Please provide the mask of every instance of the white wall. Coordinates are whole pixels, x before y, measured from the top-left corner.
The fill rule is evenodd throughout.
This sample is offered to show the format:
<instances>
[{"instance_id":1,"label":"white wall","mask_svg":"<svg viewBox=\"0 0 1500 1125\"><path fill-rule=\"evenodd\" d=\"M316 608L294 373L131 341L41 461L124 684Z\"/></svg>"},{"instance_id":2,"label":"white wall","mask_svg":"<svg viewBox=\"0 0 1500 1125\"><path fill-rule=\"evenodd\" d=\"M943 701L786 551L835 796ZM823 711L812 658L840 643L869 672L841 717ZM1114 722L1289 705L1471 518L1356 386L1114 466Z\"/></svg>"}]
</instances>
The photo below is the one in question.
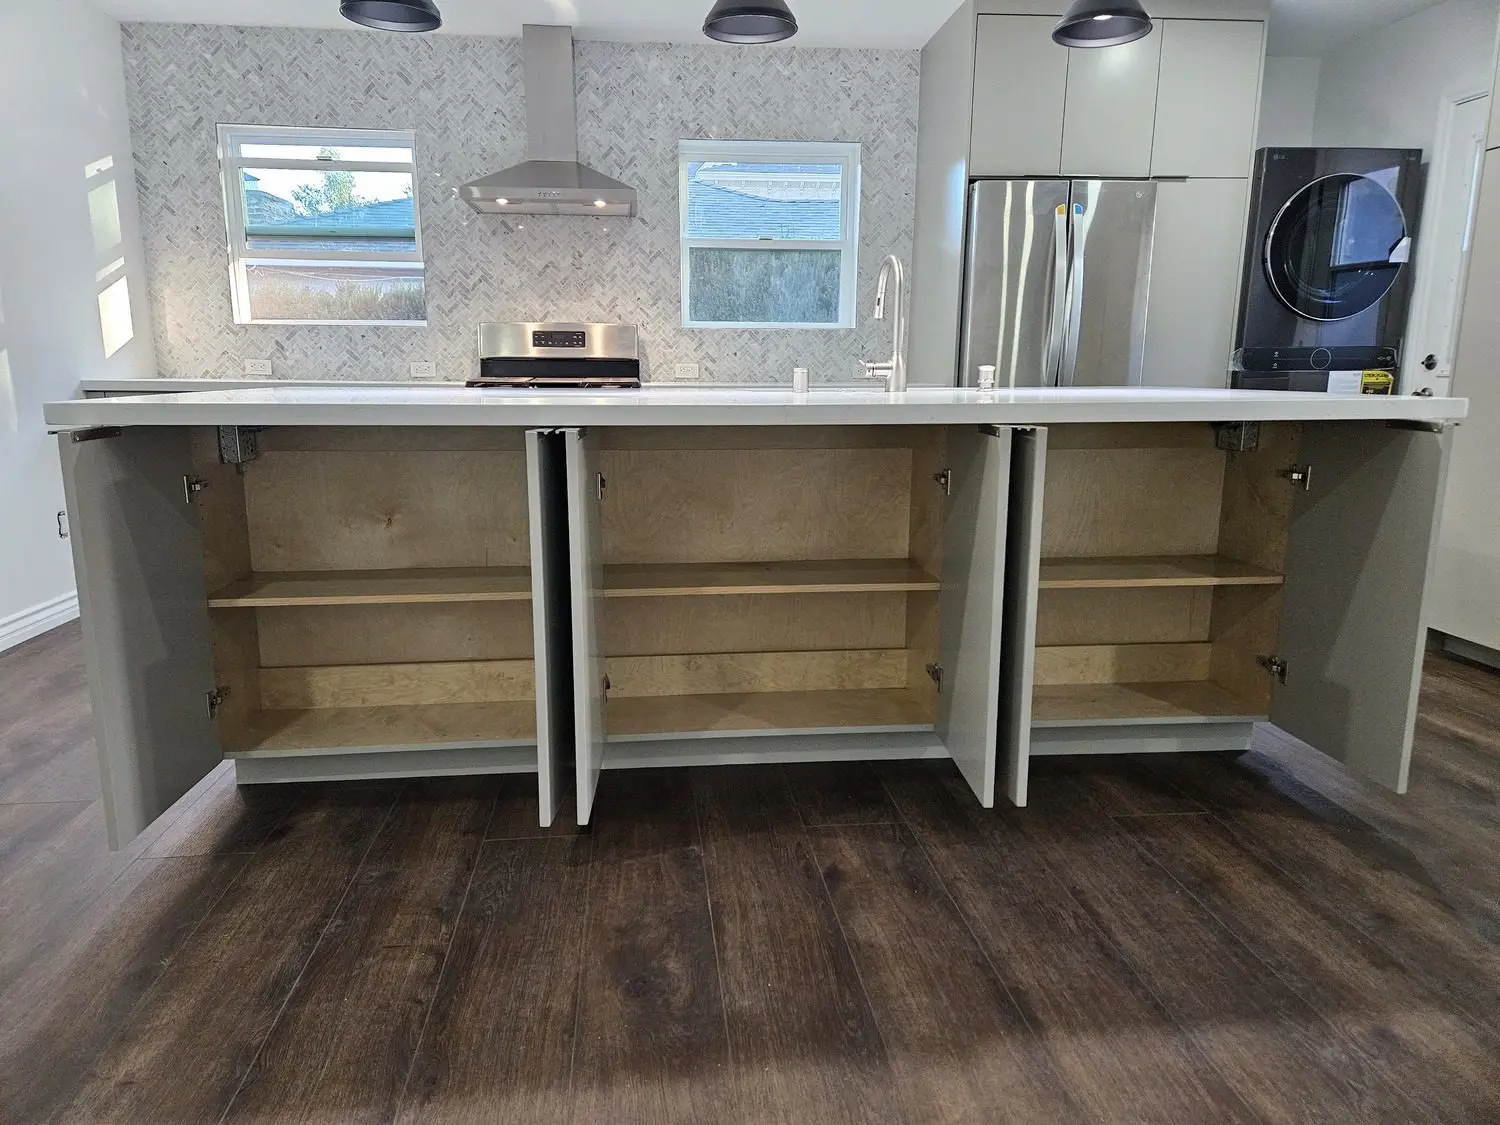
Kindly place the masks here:
<instances>
[{"instance_id":1,"label":"white wall","mask_svg":"<svg viewBox=\"0 0 1500 1125\"><path fill-rule=\"evenodd\" d=\"M1313 144L1313 130L1321 72L1322 60L1316 57L1267 57L1262 92L1262 102L1257 147L1307 147Z\"/></svg>"},{"instance_id":2,"label":"white wall","mask_svg":"<svg viewBox=\"0 0 1500 1125\"><path fill-rule=\"evenodd\" d=\"M118 25L79 0L24 4L6 1L0 47L0 233L0 648L8 647L77 613L69 544L57 536L56 512L64 506L55 439L46 435L41 409L43 402L72 396L83 377L140 377L154 373ZM101 318L101 292L110 306L108 342Z\"/></svg>"},{"instance_id":3,"label":"white wall","mask_svg":"<svg viewBox=\"0 0 1500 1125\"><path fill-rule=\"evenodd\" d=\"M1498 0L1448 0L1438 5L1346 43L1323 57L1314 128L1315 145L1420 148L1430 151L1435 137L1440 104L1445 97L1487 91L1492 79Z\"/></svg>"}]
</instances>

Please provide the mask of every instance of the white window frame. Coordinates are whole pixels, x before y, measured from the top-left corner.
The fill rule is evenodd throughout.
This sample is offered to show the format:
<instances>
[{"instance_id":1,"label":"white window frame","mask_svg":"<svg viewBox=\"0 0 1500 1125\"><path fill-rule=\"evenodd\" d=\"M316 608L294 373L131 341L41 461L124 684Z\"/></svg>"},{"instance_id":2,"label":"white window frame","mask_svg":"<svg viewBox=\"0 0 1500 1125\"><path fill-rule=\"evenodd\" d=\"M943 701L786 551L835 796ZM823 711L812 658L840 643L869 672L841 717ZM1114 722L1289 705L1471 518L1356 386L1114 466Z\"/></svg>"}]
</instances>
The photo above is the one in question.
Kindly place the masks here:
<instances>
[{"instance_id":1,"label":"white window frame","mask_svg":"<svg viewBox=\"0 0 1500 1125\"><path fill-rule=\"evenodd\" d=\"M427 320L310 320L256 319L252 316L247 269L251 266L296 266L316 263L331 268L372 268L408 271L425 276L418 191L416 135L411 131L220 124L218 128L218 152L224 196L234 322L238 324L295 325L426 326ZM257 253L248 249L242 171L260 166L286 170L404 172L412 176L415 248L408 252L384 252L373 258L366 252L331 250L278 251ZM351 161L307 160L241 156L241 147L248 144L298 144L325 147L400 147L411 151L411 161Z\"/></svg>"},{"instance_id":2,"label":"white window frame","mask_svg":"<svg viewBox=\"0 0 1500 1125\"><path fill-rule=\"evenodd\" d=\"M855 326L858 270L860 178L860 143L854 142L679 141L680 278L682 324L687 329L848 329ZM749 162L799 164L836 164L842 168L841 215L842 240L722 239L689 238L688 230L688 166L701 161ZM690 317L690 251L694 249L731 249L840 251L839 318L834 322L695 321Z\"/></svg>"}]
</instances>

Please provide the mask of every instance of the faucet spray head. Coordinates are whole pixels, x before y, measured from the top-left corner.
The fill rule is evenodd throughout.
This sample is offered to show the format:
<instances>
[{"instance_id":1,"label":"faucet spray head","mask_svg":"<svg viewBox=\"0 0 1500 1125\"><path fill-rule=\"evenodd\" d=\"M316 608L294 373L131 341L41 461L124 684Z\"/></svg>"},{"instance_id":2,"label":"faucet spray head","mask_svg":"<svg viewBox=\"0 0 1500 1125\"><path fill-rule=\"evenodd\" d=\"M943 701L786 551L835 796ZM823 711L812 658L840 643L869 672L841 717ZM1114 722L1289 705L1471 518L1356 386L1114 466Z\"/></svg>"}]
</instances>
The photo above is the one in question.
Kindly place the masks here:
<instances>
[{"instance_id":1,"label":"faucet spray head","mask_svg":"<svg viewBox=\"0 0 1500 1125\"><path fill-rule=\"evenodd\" d=\"M888 269L882 268L878 281L874 314L874 320L883 320L885 316L887 285L889 274Z\"/></svg>"}]
</instances>

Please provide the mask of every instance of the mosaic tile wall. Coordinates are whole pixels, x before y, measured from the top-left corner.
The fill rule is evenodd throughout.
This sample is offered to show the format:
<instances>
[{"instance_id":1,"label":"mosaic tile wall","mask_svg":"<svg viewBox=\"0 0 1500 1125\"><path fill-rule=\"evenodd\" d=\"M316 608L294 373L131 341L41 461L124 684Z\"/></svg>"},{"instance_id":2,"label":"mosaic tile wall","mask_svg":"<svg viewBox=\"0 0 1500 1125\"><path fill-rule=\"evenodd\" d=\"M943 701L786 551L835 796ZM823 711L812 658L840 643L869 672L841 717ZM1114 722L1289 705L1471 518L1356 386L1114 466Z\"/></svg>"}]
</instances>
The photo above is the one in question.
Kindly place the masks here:
<instances>
[{"instance_id":1,"label":"mosaic tile wall","mask_svg":"<svg viewBox=\"0 0 1500 1125\"><path fill-rule=\"evenodd\" d=\"M246 359L272 358L277 376L294 379L404 380L413 361L435 361L440 379L465 379L474 367L474 328L481 320L616 320L640 324L647 368L669 373L676 362L698 362L706 382L788 382L793 365L809 366L816 381L847 381L859 376L858 360L886 355L888 326L868 320L879 262L892 251L910 263L913 235L919 52L580 42L575 45L580 160L639 189L639 213L633 220L529 218L520 222L478 215L455 197L460 184L524 159L524 100L520 40L453 36L399 36L365 32L128 24L122 34L159 371L165 377L235 377ZM414 327L240 326L232 324L215 128L219 122L413 129L418 137L429 325ZM688 330L681 327L676 148L679 138L861 141L863 148L860 260L860 327L850 330Z\"/></svg>"}]
</instances>

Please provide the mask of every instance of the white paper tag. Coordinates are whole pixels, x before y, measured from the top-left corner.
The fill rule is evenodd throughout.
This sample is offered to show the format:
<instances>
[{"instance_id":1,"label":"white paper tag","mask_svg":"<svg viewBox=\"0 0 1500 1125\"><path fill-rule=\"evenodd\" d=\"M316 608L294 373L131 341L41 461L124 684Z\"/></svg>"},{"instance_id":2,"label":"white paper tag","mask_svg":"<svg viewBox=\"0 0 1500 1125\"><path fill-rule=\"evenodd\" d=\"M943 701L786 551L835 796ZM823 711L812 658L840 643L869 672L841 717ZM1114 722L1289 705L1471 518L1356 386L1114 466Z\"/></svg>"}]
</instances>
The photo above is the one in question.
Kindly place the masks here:
<instances>
[{"instance_id":1,"label":"white paper tag","mask_svg":"<svg viewBox=\"0 0 1500 1125\"><path fill-rule=\"evenodd\" d=\"M1331 394L1350 395L1361 395L1363 371L1329 371L1327 392Z\"/></svg>"}]
</instances>

